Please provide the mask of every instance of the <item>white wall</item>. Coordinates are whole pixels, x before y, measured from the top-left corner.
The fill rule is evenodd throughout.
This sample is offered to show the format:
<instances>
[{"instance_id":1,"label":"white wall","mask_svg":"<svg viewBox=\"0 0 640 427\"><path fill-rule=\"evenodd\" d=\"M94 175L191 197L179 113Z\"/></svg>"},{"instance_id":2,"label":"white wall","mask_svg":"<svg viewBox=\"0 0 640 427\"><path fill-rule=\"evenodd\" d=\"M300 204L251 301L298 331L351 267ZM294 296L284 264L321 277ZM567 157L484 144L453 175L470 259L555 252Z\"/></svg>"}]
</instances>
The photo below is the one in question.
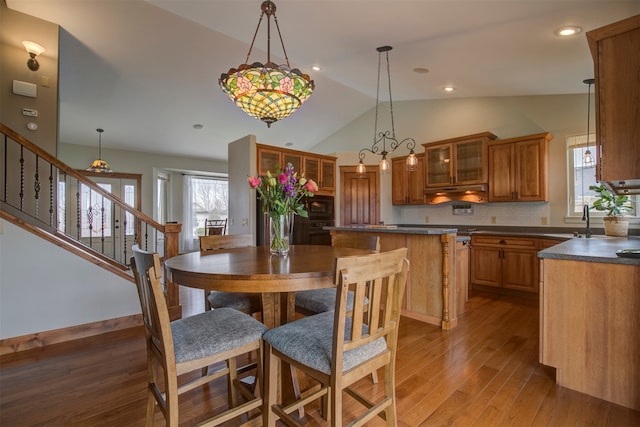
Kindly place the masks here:
<instances>
[{"instance_id":1,"label":"white wall","mask_svg":"<svg viewBox=\"0 0 640 427\"><path fill-rule=\"evenodd\" d=\"M56 329L140 313L140 307L135 285L6 221L0 220L0 339Z\"/></svg>"},{"instance_id":2,"label":"white wall","mask_svg":"<svg viewBox=\"0 0 640 427\"><path fill-rule=\"evenodd\" d=\"M253 234L255 239L256 229L256 201L255 190L250 189L246 179L250 176L255 176L257 173L257 159L256 138L253 134L245 137L233 142L228 145L229 171L229 234Z\"/></svg>"},{"instance_id":3,"label":"white wall","mask_svg":"<svg viewBox=\"0 0 640 427\"><path fill-rule=\"evenodd\" d=\"M391 174L381 176L381 219L386 223L425 224L425 217L429 215L429 224L454 224L487 225L491 223L491 217L496 217L496 225L513 226L544 226L541 219L546 216L549 226L557 227L582 226L580 222L566 222L566 136L586 132L586 94L568 95L474 98L394 102L394 114L396 135L399 140L410 137L417 141L416 152L425 152L421 144L443 139L490 131L502 139L545 132L549 132L555 137L550 143L549 203L509 203L475 204L473 216L452 216L451 204L420 206L394 207L391 202ZM314 152L338 156L338 171L340 165L357 165L357 151L364 147L371 147L375 112L375 108L312 148ZM364 160L366 164L376 168L380 157L369 153ZM404 145L390 157L406 155L408 151ZM385 122L388 118L380 115L379 130L389 128Z\"/></svg>"}]
</instances>

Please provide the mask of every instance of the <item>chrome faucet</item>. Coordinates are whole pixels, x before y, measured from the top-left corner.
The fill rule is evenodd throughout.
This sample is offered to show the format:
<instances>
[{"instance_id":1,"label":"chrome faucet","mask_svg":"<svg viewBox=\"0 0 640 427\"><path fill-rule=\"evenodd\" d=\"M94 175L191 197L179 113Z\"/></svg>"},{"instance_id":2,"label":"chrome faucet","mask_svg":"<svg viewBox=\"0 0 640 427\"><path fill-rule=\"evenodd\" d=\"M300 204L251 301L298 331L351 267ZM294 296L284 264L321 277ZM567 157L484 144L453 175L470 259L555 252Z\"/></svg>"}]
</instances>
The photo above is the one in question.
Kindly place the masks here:
<instances>
[{"instance_id":1,"label":"chrome faucet","mask_svg":"<svg viewBox=\"0 0 640 427\"><path fill-rule=\"evenodd\" d=\"M584 204L586 205L583 205L583 212L582 221L586 221L586 225L585 238L591 238L590 222L589 209L589 208L588 204Z\"/></svg>"}]
</instances>

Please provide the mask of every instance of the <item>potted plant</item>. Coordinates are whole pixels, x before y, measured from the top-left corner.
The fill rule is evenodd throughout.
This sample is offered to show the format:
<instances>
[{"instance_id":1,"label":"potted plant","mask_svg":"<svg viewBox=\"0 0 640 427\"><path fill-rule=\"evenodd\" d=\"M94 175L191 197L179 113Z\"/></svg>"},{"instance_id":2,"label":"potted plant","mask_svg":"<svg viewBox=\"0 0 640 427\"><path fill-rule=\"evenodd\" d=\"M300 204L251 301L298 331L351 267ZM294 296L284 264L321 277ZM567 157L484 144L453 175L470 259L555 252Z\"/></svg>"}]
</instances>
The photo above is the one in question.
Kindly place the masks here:
<instances>
[{"instance_id":1,"label":"potted plant","mask_svg":"<svg viewBox=\"0 0 640 427\"><path fill-rule=\"evenodd\" d=\"M628 233L629 220L623 216L625 212L632 211L631 204L627 195L616 195L609 190L602 184L589 186L589 189L594 191L598 197L594 202L592 207L599 211L606 211L606 215L603 219L605 231L605 235L609 236L626 237Z\"/></svg>"}]
</instances>

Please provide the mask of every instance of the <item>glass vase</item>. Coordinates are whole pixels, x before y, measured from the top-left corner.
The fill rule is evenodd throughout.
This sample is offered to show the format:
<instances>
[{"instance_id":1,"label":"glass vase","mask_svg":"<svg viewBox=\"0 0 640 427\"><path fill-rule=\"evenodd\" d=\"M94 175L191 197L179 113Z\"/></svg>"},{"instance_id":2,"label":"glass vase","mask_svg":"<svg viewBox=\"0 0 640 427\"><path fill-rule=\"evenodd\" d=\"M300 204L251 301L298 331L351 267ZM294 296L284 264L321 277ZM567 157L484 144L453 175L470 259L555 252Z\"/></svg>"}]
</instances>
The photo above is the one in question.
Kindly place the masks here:
<instances>
[{"instance_id":1,"label":"glass vase","mask_svg":"<svg viewBox=\"0 0 640 427\"><path fill-rule=\"evenodd\" d=\"M270 252L275 255L287 255L289 251L291 224L292 219L290 215L283 215L269 216L270 240Z\"/></svg>"}]
</instances>

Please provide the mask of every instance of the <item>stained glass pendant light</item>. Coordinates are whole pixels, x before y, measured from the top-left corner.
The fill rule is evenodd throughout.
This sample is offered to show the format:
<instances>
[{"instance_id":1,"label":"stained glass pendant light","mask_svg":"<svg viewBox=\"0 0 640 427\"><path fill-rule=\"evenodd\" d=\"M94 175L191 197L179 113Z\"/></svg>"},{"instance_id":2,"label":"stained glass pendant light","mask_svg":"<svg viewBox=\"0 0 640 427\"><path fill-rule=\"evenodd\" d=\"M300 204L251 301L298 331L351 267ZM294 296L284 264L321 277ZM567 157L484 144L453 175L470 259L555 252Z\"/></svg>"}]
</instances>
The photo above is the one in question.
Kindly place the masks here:
<instances>
[{"instance_id":1,"label":"stained glass pendant light","mask_svg":"<svg viewBox=\"0 0 640 427\"><path fill-rule=\"evenodd\" d=\"M377 83L376 106L373 142L371 148L362 148L359 152L359 162L356 168L356 172L358 176L364 176L366 173L366 167L364 161L366 151L382 156L378 166L381 173L387 173L390 168L390 164L387 155L394 151L405 142L410 152L406 160L406 169L414 172L417 168L418 160L414 151L416 141L412 138L406 138L400 141L396 139L394 122L389 59L389 52L393 48L390 46L382 46L375 49L378 51L378 68ZM391 130L378 130L380 81L382 57L383 53L386 59L387 78L389 95L389 105Z\"/></svg>"},{"instance_id":2,"label":"stained glass pendant light","mask_svg":"<svg viewBox=\"0 0 640 427\"><path fill-rule=\"evenodd\" d=\"M94 160L90 166L86 170L90 172L103 173L111 173L112 171L108 163L101 158L101 136L104 130L100 128L96 129L99 135L99 150L98 159Z\"/></svg>"},{"instance_id":3,"label":"stained glass pendant light","mask_svg":"<svg viewBox=\"0 0 640 427\"><path fill-rule=\"evenodd\" d=\"M261 14L245 63L222 74L218 81L222 90L235 104L249 115L263 121L270 127L272 123L287 117L300 108L305 101L310 97L315 87L314 81L307 74L303 74L299 69L291 69L280 31L276 15L276 6L272 1L268 0L261 4ZM264 15L267 15L267 62L263 64L257 61L249 65L249 58ZM271 62L271 20L273 16L286 61L286 65L278 65Z\"/></svg>"}]
</instances>

